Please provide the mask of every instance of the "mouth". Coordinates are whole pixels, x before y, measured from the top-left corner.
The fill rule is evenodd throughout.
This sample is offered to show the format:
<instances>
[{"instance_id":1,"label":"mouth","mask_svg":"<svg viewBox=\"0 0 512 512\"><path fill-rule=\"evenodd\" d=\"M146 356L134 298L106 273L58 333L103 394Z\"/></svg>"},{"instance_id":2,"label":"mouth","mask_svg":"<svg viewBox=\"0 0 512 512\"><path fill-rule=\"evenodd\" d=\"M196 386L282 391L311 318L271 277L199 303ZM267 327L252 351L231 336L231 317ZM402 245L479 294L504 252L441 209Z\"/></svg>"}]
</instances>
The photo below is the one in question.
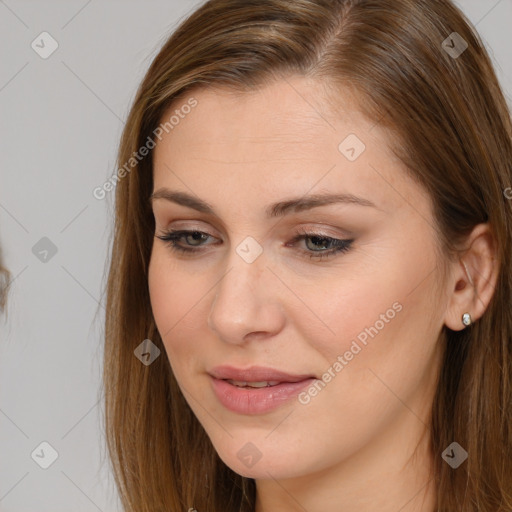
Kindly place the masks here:
<instances>
[{"instance_id":1,"label":"mouth","mask_svg":"<svg viewBox=\"0 0 512 512\"><path fill-rule=\"evenodd\" d=\"M233 384L242 387L248 386L255 387L260 387L273 386L282 383L293 383L316 377L312 374L292 374L279 370L267 367L258 366L254 366L244 369L225 365L212 368L208 373L213 377L217 379L230 381Z\"/></svg>"},{"instance_id":2,"label":"mouth","mask_svg":"<svg viewBox=\"0 0 512 512\"><path fill-rule=\"evenodd\" d=\"M303 389L314 381L315 377L309 374L291 374L270 368L260 367L253 367L246 369L240 369L224 366L215 368L208 372L211 379L212 389L218 400L225 408L233 412L246 415L261 414L271 411L296 397Z\"/></svg>"},{"instance_id":3,"label":"mouth","mask_svg":"<svg viewBox=\"0 0 512 512\"><path fill-rule=\"evenodd\" d=\"M255 388L272 387L277 385L281 383L280 381L271 381L251 382L239 381L235 381L231 379L222 379L235 386L243 388Z\"/></svg>"}]
</instances>

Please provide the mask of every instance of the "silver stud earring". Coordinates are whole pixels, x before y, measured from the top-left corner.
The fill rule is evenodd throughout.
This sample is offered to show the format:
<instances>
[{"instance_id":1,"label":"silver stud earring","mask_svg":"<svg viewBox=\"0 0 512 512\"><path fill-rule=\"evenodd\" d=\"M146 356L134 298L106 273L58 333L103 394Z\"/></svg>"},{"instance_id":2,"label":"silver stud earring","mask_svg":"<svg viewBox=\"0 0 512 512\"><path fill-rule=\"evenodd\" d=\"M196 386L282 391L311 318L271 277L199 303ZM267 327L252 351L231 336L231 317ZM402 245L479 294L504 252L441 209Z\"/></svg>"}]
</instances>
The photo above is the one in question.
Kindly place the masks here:
<instances>
[{"instance_id":1,"label":"silver stud earring","mask_svg":"<svg viewBox=\"0 0 512 512\"><path fill-rule=\"evenodd\" d=\"M467 326L471 325L472 321L470 313L467 313L467 312L462 315L462 322L464 326Z\"/></svg>"}]
</instances>

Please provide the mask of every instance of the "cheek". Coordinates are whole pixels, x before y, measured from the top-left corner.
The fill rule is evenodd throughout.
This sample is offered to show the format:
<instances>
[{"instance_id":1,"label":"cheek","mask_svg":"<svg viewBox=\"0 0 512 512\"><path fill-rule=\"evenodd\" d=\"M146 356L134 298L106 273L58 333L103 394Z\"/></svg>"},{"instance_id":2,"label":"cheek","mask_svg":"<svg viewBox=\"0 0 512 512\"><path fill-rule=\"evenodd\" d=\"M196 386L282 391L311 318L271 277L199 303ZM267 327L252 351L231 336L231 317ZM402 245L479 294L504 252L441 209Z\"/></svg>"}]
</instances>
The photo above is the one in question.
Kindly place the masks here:
<instances>
[{"instance_id":1,"label":"cheek","mask_svg":"<svg viewBox=\"0 0 512 512\"><path fill-rule=\"evenodd\" d=\"M176 293L176 276L171 277L171 273L167 267L165 260L158 250L153 250L148 269L148 283L152 312L159 331L163 338L165 333L171 326L171 320L170 316L176 311L177 300Z\"/></svg>"},{"instance_id":2,"label":"cheek","mask_svg":"<svg viewBox=\"0 0 512 512\"><path fill-rule=\"evenodd\" d=\"M343 367L350 365L352 373L368 366L370 360L378 356L379 350L371 346L380 341L383 345L392 325L398 322L402 305L396 302L397 293L376 294L379 284L367 276L348 281L340 280L336 283L330 282L324 284L322 296L315 301L319 314L320 320L307 322L304 315L297 316L302 323L301 330L323 357L326 370L341 358Z\"/></svg>"},{"instance_id":3,"label":"cheek","mask_svg":"<svg viewBox=\"0 0 512 512\"><path fill-rule=\"evenodd\" d=\"M310 313L301 319L301 327L322 354L328 366L333 364L339 356L345 356L353 371L377 366L399 364L403 359L404 350L419 361L433 347L421 341L436 339L437 327L431 320L434 308L444 308L435 298L434 279L435 261L433 253L419 243L415 249L395 245L392 252L384 254L383 250L359 273L323 281L316 289L312 289L303 299L319 317L312 322Z\"/></svg>"},{"instance_id":4,"label":"cheek","mask_svg":"<svg viewBox=\"0 0 512 512\"><path fill-rule=\"evenodd\" d=\"M148 283L152 310L161 335L163 335L176 325L176 329L182 321L186 319L188 315L194 315L193 305L200 300L202 290L197 286L201 279L180 269L167 253L165 248L157 248L153 251L148 270Z\"/></svg>"},{"instance_id":5,"label":"cheek","mask_svg":"<svg viewBox=\"0 0 512 512\"><path fill-rule=\"evenodd\" d=\"M162 251L154 250L150 262L148 272L148 284L150 296L151 306L156 325L166 349L168 350L168 340L173 338L176 330L180 328L180 324L179 319L184 317L186 312L185 308L188 301L188 289L180 279L180 273L175 270L170 258L166 258Z\"/></svg>"},{"instance_id":6,"label":"cheek","mask_svg":"<svg viewBox=\"0 0 512 512\"><path fill-rule=\"evenodd\" d=\"M352 341L358 339L363 342L368 335L364 330L380 319L379 315L383 314L392 307L394 302L401 298L400 280L396 279L397 271L393 268L396 255L390 248L383 248L376 244L366 245L337 268L333 268L331 272L324 271L316 279L310 278L307 287L299 286L300 279L288 280L290 287L300 291L301 305L302 310L294 315L294 322L300 322L302 332L307 333L307 339L313 340L317 347L331 362L350 348ZM396 311L392 309L387 316L394 317ZM366 254L373 254L373 258L368 258Z\"/></svg>"},{"instance_id":7,"label":"cheek","mask_svg":"<svg viewBox=\"0 0 512 512\"><path fill-rule=\"evenodd\" d=\"M200 350L199 346L198 331L202 329L202 333L207 325L208 313L207 309L208 299L207 295L212 286L208 277L185 271L176 265L164 250L157 249L153 251L148 270L148 283L152 310L156 325L161 337L172 365L174 361L180 361L180 365L191 359L194 351Z\"/></svg>"}]
</instances>

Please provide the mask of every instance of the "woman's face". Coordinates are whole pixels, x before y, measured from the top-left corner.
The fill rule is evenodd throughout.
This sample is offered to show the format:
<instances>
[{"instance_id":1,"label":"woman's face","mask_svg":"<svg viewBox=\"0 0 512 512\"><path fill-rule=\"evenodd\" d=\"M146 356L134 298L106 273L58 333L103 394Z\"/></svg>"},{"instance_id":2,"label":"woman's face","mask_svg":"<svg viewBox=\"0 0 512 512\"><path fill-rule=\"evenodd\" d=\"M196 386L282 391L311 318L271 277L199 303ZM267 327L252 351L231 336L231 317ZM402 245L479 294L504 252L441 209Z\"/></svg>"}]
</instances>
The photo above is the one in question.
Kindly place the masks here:
<instances>
[{"instance_id":1,"label":"woman's face","mask_svg":"<svg viewBox=\"0 0 512 512\"><path fill-rule=\"evenodd\" d=\"M427 194L407 177L400 162L390 152L385 132L362 117L350 96L340 96L340 109L333 110L320 83L299 77L279 81L256 92L240 94L204 88L193 95L195 107L182 109L189 97L175 103L163 119L167 121L177 108L181 113L179 122L158 142L154 152L154 197L152 201L158 237L170 231L191 231L167 241L155 238L150 262L149 283L153 314L181 391L225 463L238 473L254 478L291 478L337 468L399 465L410 456L428 419L440 357L438 339L449 296L439 284L431 203ZM322 200L322 196L337 195L341 201Z\"/></svg>"}]
</instances>

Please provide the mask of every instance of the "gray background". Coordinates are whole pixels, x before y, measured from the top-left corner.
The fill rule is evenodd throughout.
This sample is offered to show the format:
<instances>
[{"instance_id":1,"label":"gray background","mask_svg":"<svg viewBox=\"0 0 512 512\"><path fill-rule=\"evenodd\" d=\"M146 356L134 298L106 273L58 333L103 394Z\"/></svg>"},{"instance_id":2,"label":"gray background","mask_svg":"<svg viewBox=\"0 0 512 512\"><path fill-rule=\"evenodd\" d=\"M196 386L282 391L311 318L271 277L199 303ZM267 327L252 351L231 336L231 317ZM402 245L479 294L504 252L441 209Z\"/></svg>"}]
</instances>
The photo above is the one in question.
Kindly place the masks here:
<instances>
[{"instance_id":1,"label":"gray background","mask_svg":"<svg viewBox=\"0 0 512 512\"><path fill-rule=\"evenodd\" d=\"M0 512L121 511L105 457L101 383L105 272L113 204L112 192L103 200L94 199L92 191L114 173L117 144L137 87L152 59L176 24L201 2L180 0L152 1L32 1L0 0L0 244L4 249L4 260L12 274L7 317L0 320ZM512 0L460 0L458 3L477 27L489 50L510 105L512 96ZM47 60L40 57L30 44L45 30L58 42L58 48ZM46 470L38 465L50 460L51 451L40 443L47 441L59 455Z\"/></svg>"}]
</instances>

